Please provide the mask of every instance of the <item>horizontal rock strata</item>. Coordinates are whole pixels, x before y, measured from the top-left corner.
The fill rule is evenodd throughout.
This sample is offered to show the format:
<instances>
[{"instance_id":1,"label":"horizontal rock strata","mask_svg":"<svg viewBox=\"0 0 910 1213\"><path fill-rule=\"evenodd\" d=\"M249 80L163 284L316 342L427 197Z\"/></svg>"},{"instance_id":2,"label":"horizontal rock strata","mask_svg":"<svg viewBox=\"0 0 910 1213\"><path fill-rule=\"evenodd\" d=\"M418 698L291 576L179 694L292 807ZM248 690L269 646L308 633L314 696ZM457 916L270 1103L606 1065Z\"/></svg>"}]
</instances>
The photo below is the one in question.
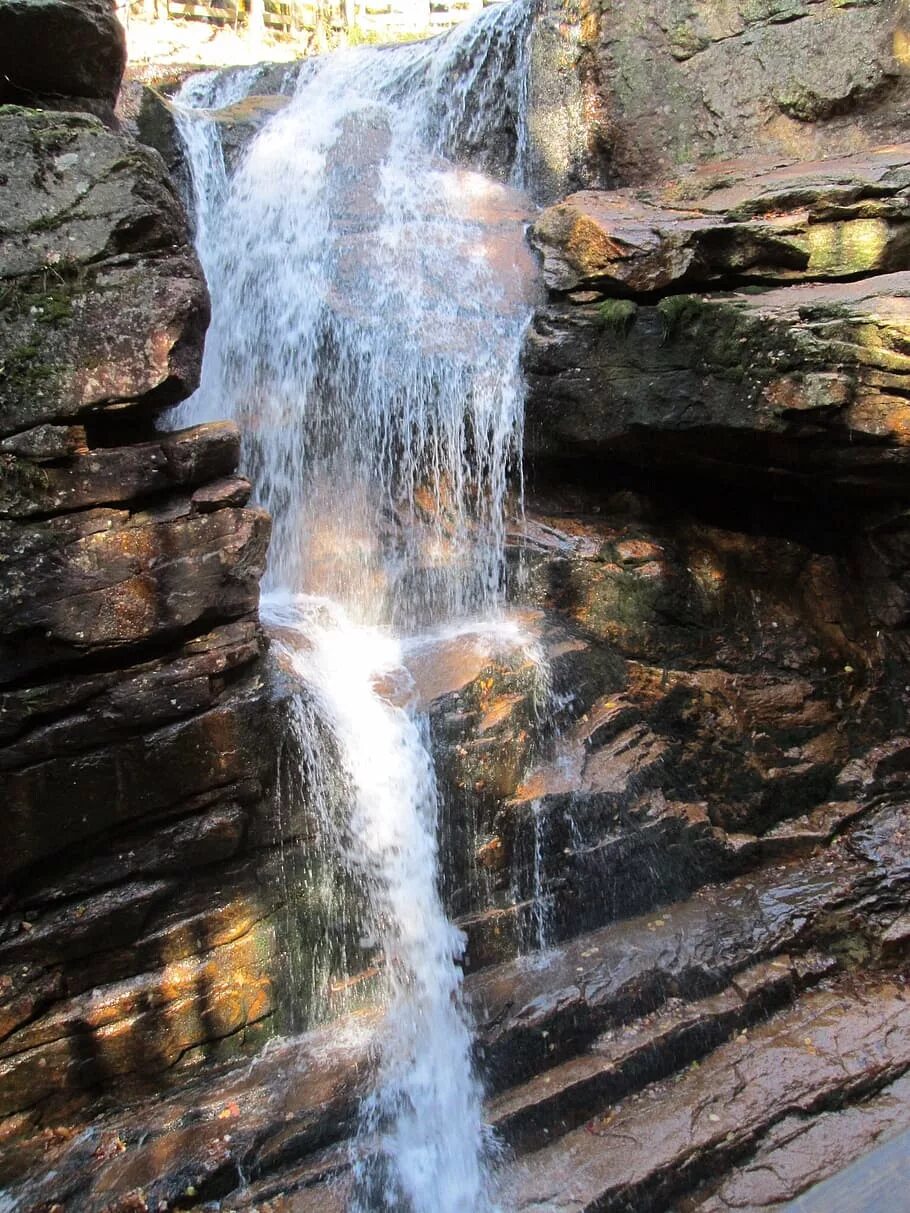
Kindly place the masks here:
<instances>
[{"instance_id":1,"label":"horizontal rock strata","mask_svg":"<svg viewBox=\"0 0 910 1213\"><path fill-rule=\"evenodd\" d=\"M537 457L595 456L620 462L685 467L716 477L763 479L775 493L863 492L885 497L906 496L908 248L904 216L910 149L902 145L864 156L770 169L753 180L744 164L698 175L652 193L579 194L543 213L532 236L542 253L552 301L537 314L528 347L530 447Z\"/></svg>"},{"instance_id":2,"label":"horizontal rock strata","mask_svg":"<svg viewBox=\"0 0 910 1213\"><path fill-rule=\"evenodd\" d=\"M274 756L268 745L270 702L257 609L270 523L263 511L247 506L251 485L236 474L240 436L233 424L209 423L166 433L162 410L182 400L198 383L209 300L180 204L158 156L83 112L84 98L109 106L123 66L122 33L108 4L23 3L0 3L0 44L16 66L5 65L4 99L55 91L52 109L0 106L0 194L4 200L0 284L0 783L4 806L0 932L0 1125L7 1136L64 1120L98 1099L154 1092L205 1060L228 1056L263 1039L275 1014L284 885L267 806ZM49 37L68 49L50 62L44 45Z\"/></svg>"},{"instance_id":3,"label":"horizontal rock strata","mask_svg":"<svg viewBox=\"0 0 910 1213\"><path fill-rule=\"evenodd\" d=\"M697 1190L704 1177L713 1186L698 1199L719 1200L725 1184L748 1183L748 1168L720 1182L716 1178L752 1148L757 1162L803 1134L838 1141L838 1154L813 1155L814 1177L829 1174L892 1126L906 1125L905 1105L899 1103L910 1061L901 978L884 970L860 980L842 971L857 905L865 905L868 954L883 959L880 941L906 892L908 872L901 841L906 825L906 806L880 808L815 857L705 891L671 908L585 935L543 958L521 958L467 980L490 1094L488 1117L516 1153L499 1177L504 1196L543 1209L558 1187L582 1207L620 1208L634 1198L645 1209ZM50 1172L28 1191L32 1204L70 1200L93 1212L138 1199L151 1211L176 1201L193 1208L216 1198L224 1209L260 1208L266 1200L289 1210L346 1207L350 1159L345 1140L368 1069L371 1016L273 1048L252 1066L197 1082L179 1095L97 1123L80 1138L37 1138L8 1160L2 1176L13 1192L34 1151L42 1150ZM780 1171L777 1192L781 1200L796 1194L806 1178ZM643 1124L659 1113L667 1122L658 1144ZM628 1121L637 1153L616 1149Z\"/></svg>"}]
</instances>

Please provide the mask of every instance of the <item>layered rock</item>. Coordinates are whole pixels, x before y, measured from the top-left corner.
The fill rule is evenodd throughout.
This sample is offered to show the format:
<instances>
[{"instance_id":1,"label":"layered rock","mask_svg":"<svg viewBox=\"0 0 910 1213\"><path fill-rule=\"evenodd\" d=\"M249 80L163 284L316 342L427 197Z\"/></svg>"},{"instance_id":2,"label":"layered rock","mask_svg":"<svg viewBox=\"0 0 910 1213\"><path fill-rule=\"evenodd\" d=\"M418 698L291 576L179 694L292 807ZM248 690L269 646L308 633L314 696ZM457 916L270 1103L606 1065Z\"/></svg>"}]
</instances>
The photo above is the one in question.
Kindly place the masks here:
<instances>
[{"instance_id":1,"label":"layered rock","mask_svg":"<svg viewBox=\"0 0 910 1213\"><path fill-rule=\"evenodd\" d=\"M629 983L635 997L689 996L688 978L712 986L705 1004L657 1011L645 1029L613 1025L578 1057L562 1058L565 1030L577 1044L605 991L587 986L587 964L606 962L617 984L649 949L645 929L663 942L695 939L702 898L743 893L740 910L772 886L788 905L794 869L779 865L802 854L805 873L837 868L836 855L883 855L874 806L906 802L907 786L906 354L910 323L905 199L910 148L894 146L801 164L766 157L709 165L673 181L632 189L578 192L544 211L532 229L550 296L535 316L527 344L529 493L514 591L559 618L595 653L606 648L621 662L500 803L478 856L498 903L468 920L486 964L547 934L553 940L651 906L646 925L621 922L558 950L539 978L508 968L479 975L477 988L511 999L502 1025L504 1058L485 1040L487 1072L527 1065L525 1081L492 1104L524 1158L506 1168L504 1202L512 1208L595 1208L778 1208L831 1171L827 1145L857 1156L907 1125L898 1115L906 1059L880 1075L859 1015L839 995L817 1009L838 1043L803 1036L804 1055L786 1055L776 1028L741 1031L690 1074L640 1070L641 1094L629 1099L622 1068L641 1031L658 1056L665 1048L679 1066L691 1039L708 1040L742 1004L713 992L719 958L672 977ZM906 865L894 853L887 863L887 921L864 922L861 910L806 910L804 940L820 929L841 965L854 969L898 968L897 1006L906 970L906 926L899 909ZM850 1089L863 1093L856 1105L828 1091L819 1069L805 1090L801 1062L831 1052ZM736 947L737 925L715 923L719 948ZM881 1010L892 994L877 984L870 1003ZM892 1040L906 1048L907 1025L895 1025ZM626 950L604 953L607 939L622 940Z\"/></svg>"},{"instance_id":2,"label":"layered rock","mask_svg":"<svg viewBox=\"0 0 910 1213\"><path fill-rule=\"evenodd\" d=\"M904 215L910 150L902 144L867 156L774 168L749 181L752 162L684 179L659 191L579 194L545 212L534 231L551 289L552 303L537 316L529 348L531 450L538 456L592 454L620 462L663 463L729 478L758 477L783 494L870 492L894 499L905 495L907 274L909 255Z\"/></svg>"},{"instance_id":3,"label":"layered rock","mask_svg":"<svg viewBox=\"0 0 910 1213\"><path fill-rule=\"evenodd\" d=\"M111 104L123 66L122 36L110 6L90 3L11 3L0 6L6 95L55 93L51 109L0 107L0 190L6 200L0 270L0 618L0 784L6 809L2 830L3 905L0 926L0 1122L5 1133L59 1121L98 1097L156 1091L176 1074L260 1038L274 1015L283 883L265 803L274 757L268 745L269 696L256 606L270 528L266 514L247 505L251 485L236 474L240 436L235 426L218 422L162 433L162 411L186 397L198 383L209 299L177 196L159 157L85 113L53 111ZM67 52L50 60L40 37L59 37Z\"/></svg>"},{"instance_id":4,"label":"layered rock","mask_svg":"<svg viewBox=\"0 0 910 1213\"><path fill-rule=\"evenodd\" d=\"M506 1208L546 1208L557 1190L570 1208L661 1208L672 1199L720 1210L768 1189L781 1204L908 1123L906 1089L910 1054L905 992L900 974L888 969L862 976L848 970L860 947L868 963L888 963L883 946L910 877L903 846L907 805L868 806L863 818L817 854L704 891L672 907L580 936L544 958L520 958L467 978L488 1090L487 1118L510 1147L498 1177L498 1198ZM224 1209L344 1210L350 1201L352 1158L348 1138L356 1122L357 1101L370 1079L370 1015L275 1046L250 1065L196 1080L167 1098L100 1119L83 1134L38 1135L0 1163L0 1177L12 1194L38 1206L69 1202L83 1209L205 1207L214 1200Z\"/></svg>"}]
</instances>

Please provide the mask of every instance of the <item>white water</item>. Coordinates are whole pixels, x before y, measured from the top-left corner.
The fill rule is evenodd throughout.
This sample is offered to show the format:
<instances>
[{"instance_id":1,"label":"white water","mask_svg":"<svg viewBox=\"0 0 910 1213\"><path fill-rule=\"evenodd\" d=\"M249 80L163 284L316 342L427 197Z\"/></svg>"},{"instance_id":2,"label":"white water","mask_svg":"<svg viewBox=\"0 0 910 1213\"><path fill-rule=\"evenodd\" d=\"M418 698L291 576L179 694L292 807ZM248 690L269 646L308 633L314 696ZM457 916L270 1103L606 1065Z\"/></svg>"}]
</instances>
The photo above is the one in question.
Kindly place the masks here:
<instances>
[{"instance_id":1,"label":"white water","mask_svg":"<svg viewBox=\"0 0 910 1213\"><path fill-rule=\"evenodd\" d=\"M322 797L321 832L367 901L366 949L379 952L389 1014L378 1045L377 1082L362 1110L356 1208L471 1213L484 1205L484 1132L468 1022L461 999L463 937L446 919L438 888L436 786L428 735L403 658L432 629L446 631L495 612L503 587L504 524L509 490L520 467L522 400L519 352L532 301L521 195L529 8L513 3L428 43L340 53L303 65L294 98L254 137L232 175L227 171L214 109L242 98L254 74L197 77L182 89L179 122L192 172L199 248L214 304L201 385L180 421L235 416L244 429L244 466L275 525L262 612L310 705L331 732L340 769L338 796ZM502 172L496 181L477 167L498 158Z\"/></svg>"}]
</instances>

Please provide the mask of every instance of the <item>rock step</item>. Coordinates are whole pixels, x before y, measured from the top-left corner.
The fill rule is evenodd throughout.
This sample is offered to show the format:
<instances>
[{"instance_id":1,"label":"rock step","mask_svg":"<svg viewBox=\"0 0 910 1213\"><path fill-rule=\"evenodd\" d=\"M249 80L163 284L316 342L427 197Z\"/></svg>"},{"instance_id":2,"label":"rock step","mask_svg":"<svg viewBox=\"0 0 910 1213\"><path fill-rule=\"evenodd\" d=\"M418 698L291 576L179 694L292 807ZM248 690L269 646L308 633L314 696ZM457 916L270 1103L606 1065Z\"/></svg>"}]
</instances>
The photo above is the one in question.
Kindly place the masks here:
<instances>
[{"instance_id":1,"label":"rock step","mask_svg":"<svg viewBox=\"0 0 910 1213\"><path fill-rule=\"evenodd\" d=\"M492 1097L493 1117L517 1138L533 1141L535 1088L518 1089L541 1074L556 1079L551 1110L569 1124L588 1107L668 1071L691 1056L699 1030L716 1033L709 1046L769 1005L811 982L826 966L808 951L818 944L836 946L840 934L855 934L855 906L861 899L866 919L884 936L905 902L910 870L904 852L910 805L888 805L875 810L823 852L798 863L763 869L719 887L708 887L665 911L608 926L540 956L522 957L467 977L466 994L475 1020L479 1067ZM108 1211L112 1197L142 1191L150 1208L246 1198L244 1184L285 1191L296 1181L304 1198L328 1210L335 1197L320 1180L338 1172L340 1156L332 1152L351 1132L358 1100L368 1082L375 1016L365 1014L271 1047L248 1066L212 1072L171 1096L103 1120L71 1139L40 1134L0 1157L0 1182L27 1207L65 1203L85 1213ZM619 1078L601 1080L581 1062L579 1072L555 1068L601 1050L606 1074L611 1056ZM671 998L702 1003L694 1009L670 1003ZM623 1031L623 1027L656 1012L653 1019ZM658 1058L644 1063L649 1048Z\"/></svg>"},{"instance_id":2,"label":"rock step","mask_svg":"<svg viewBox=\"0 0 910 1213\"><path fill-rule=\"evenodd\" d=\"M701 886L730 879L763 864L788 862L822 847L868 811L870 806L848 800L826 803L799 817L781 822L765 834L729 833L712 825L704 805L667 801L659 792L643 798L634 811L612 811L583 796L539 802L536 816L526 800L509 806L515 817L510 876L513 900L507 905L493 905L457 919L467 937L466 970L472 972L541 947L543 941L552 944L619 919L646 912L663 903L685 899ZM580 830L600 818L600 828L591 842L581 841Z\"/></svg>"},{"instance_id":3,"label":"rock step","mask_svg":"<svg viewBox=\"0 0 910 1213\"><path fill-rule=\"evenodd\" d=\"M656 1213L708 1177L741 1160L785 1117L808 1116L855 1102L888 1086L910 1069L910 1006L903 981L862 983L853 978L829 990L815 991L744 1038L738 1037L720 1047L702 1065L673 1081L654 1084L602 1117L506 1167L500 1178L498 1199L514 1213L539 1213L556 1208L567 1213L605 1213L633 1208L639 1213Z\"/></svg>"},{"instance_id":4,"label":"rock step","mask_svg":"<svg viewBox=\"0 0 910 1213\"><path fill-rule=\"evenodd\" d=\"M598 1110L637 1089L693 1063L738 1032L743 1034L772 1010L782 1006L837 967L832 957L815 954L793 960L786 954L743 970L721 993L689 1003L673 998L652 1014L603 1034L583 1053L494 1098L487 1110L488 1121L507 1144L518 1150L537 1149L588 1120Z\"/></svg>"},{"instance_id":5,"label":"rock step","mask_svg":"<svg viewBox=\"0 0 910 1213\"><path fill-rule=\"evenodd\" d=\"M690 1063L757 1020L835 967L830 957L815 955L794 961L786 955L748 969L720 994L689 1005L675 999L657 1012L597 1039L588 1051L491 1100L486 1107L486 1122L495 1130L500 1141L514 1149L536 1149L587 1120L608 1101L616 1100ZM346 1146L332 1148L292 1169L265 1177L222 1206L227 1209L259 1208L260 1201L282 1195L281 1208L295 1209L344 1207L350 1191L350 1156Z\"/></svg>"},{"instance_id":6,"label":"rock step","mask_svg":"<svg viewBox=\"0 0 910 1213\"><path fill-rule=\"evenodd\" d=\"M910 867L902 857L901 840L910 805L880 807L821 852L790 864L768 866L719 886L705 886L684 902L590 932L541 956L524 956L472 975L466 985L482 1054L482 1071L491 1093L513 1086L587 1049L600 1034L659 1007L671 998L698 999L719 993L742 971L785 952L792 956L851 931L849 906L869 888L871 922L879 911L888 918L879 925L883 937L898 912L895 907L910 876ZM866 944L871 959L884 947L877 936Z\"/></svg>"},{"instance_id":7,"label":"rock step","mask_svg":"<svg viewBox=\"0 0 910 1213\"><path fill-rule=\"evenodd\" d=\"M725 1213L752 1207L768 1209L804 1192L793 1205L787 1205L786 1213L866 1213L895 1208L892 1195L910 1181L910 1075L905 1074L876 1095L845 1108L810 1117L798 1114L784 1118L765 1136L752 1158L733 1174L705 1185L706 1190L679 1205L679 1213ZM827 1180L834 1168L839 1168L852 1159L857 1159L853 1166Z\"/></svg>"}]
</instances>

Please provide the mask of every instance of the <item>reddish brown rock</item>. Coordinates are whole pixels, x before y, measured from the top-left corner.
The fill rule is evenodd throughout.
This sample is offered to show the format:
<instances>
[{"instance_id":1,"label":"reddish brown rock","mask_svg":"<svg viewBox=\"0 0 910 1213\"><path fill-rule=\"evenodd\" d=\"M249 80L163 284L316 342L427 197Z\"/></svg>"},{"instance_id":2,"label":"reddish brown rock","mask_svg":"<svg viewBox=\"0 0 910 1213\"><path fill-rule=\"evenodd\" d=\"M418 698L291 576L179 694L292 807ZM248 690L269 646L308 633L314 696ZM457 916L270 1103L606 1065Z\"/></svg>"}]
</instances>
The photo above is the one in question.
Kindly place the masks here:
<instances>
[{"instance_id":1,"label":"reddish brown rock","mask_svg":"<svg viewBox=\"0 0 910 1213\"><path fill-rule=\"evenodd\" d=\"M881 985L858 997L847 990L808 995L803 1005L717 1051L702 1067L669 1087L652 1089L513 1166L501 1184L502 1195L515 1210L538 1210L558 1191L561 1208L618 1210L635 1202L671 1199L748 1145L755 1137L783 1118L822 1107L835 1107L853 1087L881 1088L898 1079L910 1062L910 1026L906 1001L899 985ZM625 1143L621 1152L608 1148L611 1140Z\"/></svg>"},{"instance_id":2,"label":"reddish brown rock","mask_svg":"<svg viewBox=\"0 0 910 1213\"><path fill-rule=\"evenodd\" d=\"M207 514L187 516L180 502L170 518L166 507L136 515L110 510L89 511L0 532L7 553L6 580L0 606L0 682L65 658L72 660L102 649L124 648L160 637L175 636L206 618L229 619L255 610L269 532L269 520L263 511L226 509ZM40 634L43 646L23 649L19 637Z\"/></svg>"},{"instance_id":3,"label":"reddish brown rock","mask_svg":"<svg viewBox=\"0 0 910 1213\"><path fill-rule=\"evenodd\" d=\"M96 506L117 504L159 495L171 489L202 484L197 493L212 497L213 483L221 485L214 495L214 505L247 504L240 491L225 494L218 478L235 469L239 456L240 433L232 422L210 423L163 436L155 442L137 443L124 447L85 448L64 459L56 458L53 467L40 466L51 455L43 454L36 460L8 457L0 490L0 517L25 517L75 511Z\"/></svg>"}]
</instances>

